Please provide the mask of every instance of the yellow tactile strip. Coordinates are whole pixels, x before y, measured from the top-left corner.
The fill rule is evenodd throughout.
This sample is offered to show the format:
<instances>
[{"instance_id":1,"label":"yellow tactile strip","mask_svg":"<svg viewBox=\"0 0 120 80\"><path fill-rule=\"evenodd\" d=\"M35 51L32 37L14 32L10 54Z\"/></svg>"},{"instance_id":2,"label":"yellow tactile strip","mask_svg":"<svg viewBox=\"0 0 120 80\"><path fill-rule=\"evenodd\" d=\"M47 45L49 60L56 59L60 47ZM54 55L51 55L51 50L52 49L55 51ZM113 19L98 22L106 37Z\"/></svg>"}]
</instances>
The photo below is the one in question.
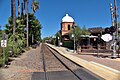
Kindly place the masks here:
<instances>
[{"instance_id":1,"label":"yellow tactile strip","mask_svg":"<svg viewBox=\"0 0 120 80\"><path fill-rule=\"evenodd\" d=\"M52 45L48 44L47 45L55 49L61 54L66 57L70 59L76 63L82 66L92 72L98 75L106 80L120 80L120 73L117 73L108 69L102 67L91 63L87 61L74 56L69 54L66 54L61 51Z\"/></svg>"},{"instance_id":2,"label":"yellow tactile strip","mask_svg":"<svg viewBox=\"0 0 120 80\"><path fill-rule=\"evenodd\" d=\"M110 59L112 60L120 62L120 58L116 58L118 59Z\"/></svg>"}]
</instances>

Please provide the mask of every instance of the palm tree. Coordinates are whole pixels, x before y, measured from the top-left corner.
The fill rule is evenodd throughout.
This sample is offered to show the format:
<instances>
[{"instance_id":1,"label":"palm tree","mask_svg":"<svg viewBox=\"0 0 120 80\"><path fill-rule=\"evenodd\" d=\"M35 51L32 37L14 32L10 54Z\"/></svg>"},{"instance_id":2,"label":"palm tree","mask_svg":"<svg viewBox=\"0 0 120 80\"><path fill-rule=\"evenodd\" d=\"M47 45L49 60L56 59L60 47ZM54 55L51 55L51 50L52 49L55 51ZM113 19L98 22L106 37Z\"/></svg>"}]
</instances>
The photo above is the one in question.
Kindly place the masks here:
<instances>
[{"instance_id":1,"label":"palm tree","mask_svg":"<svg viewBox=\"0 0 120 80\"><path fill-rule=\"evenodd\" d=\"M18 18L20 18L20 0L18 0Z\"/></svg>"},{"instance_id":2,"label":"palm tree","mask_svg":"<svg viewBox=\"0 0 120 80\"><path fill-rule=\"evenodd\" d=\"M40 30L42 27L38 19L35 19L37 18L33 15L35 14L29 13L29 44L33 44L38 43L36 42L41 40L41 36L40 38L41 34ZM33 36L33 34L34 34L34 35Z\"/></svg>"},{"instance_id":3,"label":"palm tree","mask_svg":"<svg viewBox=\"0 0 120 80\"><path fill-rule=\"evenodd\" d=\"M15 2L16 4L15 0L11 0L11 12L13 24L13 49L14 47L14 36L15 32L16 20L16 6Z\"/></svg>"},{"instance_id":4,"label":"palm tree","mask_svg":"<svg viewBox=\"0 0 120 80\"><path fill-rule=\"evenodd\" d=\"M13 22L13 35L15 32L16 20L16 7L15 0L11 0L11 7L12 13L11 11Z\"/></svg>"},{"instance_id":5,"label":"palm tree","mask_svg":"<svg viewBox=\"0 0 120 80\"><path fill-rule=\"evenodd\" d=\"M13 38L14 37L14 45L13 52L12 56L17 56L20 52L22 49L23 48L24 48L26 43L25 40L25 34L24 30L25 26L24 23L24 19L21 17L23 16L21 16L18 23L16 20L16 28L14 36L13 37L13 34L12 35L13 29L12 31L13 24L12 17L9 17L8 22L9 23L5 25L5 31L8 37L7 36L8 40L8 43L7 46L8 44L7 48L11 48L13 45Z\"/></svg>"},{"instance_id":6,"label":"palm tree","mask_svg":"<svg viewBox=\"0 0 120 80\"><path fill-rule=\"evenodd\" d=\"M32 3L32 9L34 13L39 9L39 2L33 0Z\"/></svg>"},{"instance_id":7,"label":"palm tree","mask_svg":"<svg viewBox=\"0 0 120 80\"><path fill-rule=\"evenodd\" d=\"M27 35L27 47L29 47L29 33L28 29L29 31L28 22L28 0L24 0L25 6L26 19L26 23Z\"/></svg>"},{"instance_id":8,"label":"palm tree","mask_svg":"<svg viewBox=\"0 0 120 80\"><path fill-rule=\"evenodd\" d=\"M32 0L32 7L33 15L39 8L39 2ZM34 35L36 35L32 33L32 44L34 41Z\"/></svg>"}]
</instances>

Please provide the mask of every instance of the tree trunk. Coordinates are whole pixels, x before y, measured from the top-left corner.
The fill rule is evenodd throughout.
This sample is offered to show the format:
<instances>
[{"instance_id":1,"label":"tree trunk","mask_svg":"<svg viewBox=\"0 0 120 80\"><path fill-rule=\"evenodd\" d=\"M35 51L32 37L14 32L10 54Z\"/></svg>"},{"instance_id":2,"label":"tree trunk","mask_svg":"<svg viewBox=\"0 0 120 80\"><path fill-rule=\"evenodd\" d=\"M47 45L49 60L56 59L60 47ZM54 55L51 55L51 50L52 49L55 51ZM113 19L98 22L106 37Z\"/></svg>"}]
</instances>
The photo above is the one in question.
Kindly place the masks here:
<instances>
[{"instance_id":1,"label":"tree trunk","mask_svg":"<svg viewBox=\"0 0 120 80\"><path fill-rule=\"evenodd\" d=\"M20 0L18 0L18 18L20 18Z\"/></svg>"},{"instance_id":2,"label":"tree trunk","mask_svg":"<svg viewBox=\"0 0 120 80\"><path fill-rule=\"evenodd\" d=\"M25 10L26 20L26 24L27 36L27 47L29 47L29 33L28 20L28 0L24 0L25 4Z\"/></svg>"},{"instance_id":3,"label":"tree trunk","mask_svg":"<svg viewBox=\"0 0 120 80\"><path fill-rule=\"evenodd\" d=\"M23 1L21 4L22 8L21 14L23 17L24 13L24 8Z\"/></svg>"},{"instance_id":4,"label":"tree trunk","mask_svg":"<svg viewBox=\"0 0 120 80\"><path fill-rule=\"evenodd\" d=\"M11 0L11 11L13 23L13 46L14 44L14 39L15 41L14 37L15 33L16 19L16 6L15 2L16 4L15 0ZM14 46L12 47L14 48Z\"/></svg>"}]
</instances>

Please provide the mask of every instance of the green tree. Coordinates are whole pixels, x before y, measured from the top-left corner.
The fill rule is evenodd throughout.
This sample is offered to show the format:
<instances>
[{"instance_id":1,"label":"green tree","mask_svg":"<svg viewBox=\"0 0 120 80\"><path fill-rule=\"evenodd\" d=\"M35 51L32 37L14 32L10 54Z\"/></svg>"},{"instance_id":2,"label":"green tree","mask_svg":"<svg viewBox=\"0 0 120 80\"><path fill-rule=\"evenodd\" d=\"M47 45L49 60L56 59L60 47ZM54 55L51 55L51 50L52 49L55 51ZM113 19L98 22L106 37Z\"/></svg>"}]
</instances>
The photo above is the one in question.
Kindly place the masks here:
<instances>
[{"instance_id":1,"label":"green tree","mask_svg":"<svg viewBox=\"0 0 120 80\"><path fill-rule=\"evenodd\" d=\"M42 42L46 42L47 41L52 40L52 37L50 36L48 37L46 37L42 39Z\"/></svg>"},{"instance_id":2,"label":"green tree","mask_svg":"<svg viewBox=\"0 0 120 80\"><path fill-rule=\"evenodd\" d=\"M29 47L29 32L28 19L28 0L24 0L25 8L25 14L26 18L25 16L26 20L26 25L27 37L27 47Z\"/></svg>"},{"instance_id":3,"label":"green tree","mask_svg":"<svg viewBox=\"0 0 120 80\"><path fill-rule=\"evenodd\" d=\"M0 25L0 41L2 38L2 30Z\"/></svg>"},{"instance_id":4,"label":"green tree","mask_svg":"<svg viewBox=\"0 0 120 80\"><path fill-rule=\"evenodd\" d=\"M34 14L29 13L29 44L31 45L36 43L41 40L41 29L42 27L39 21L34 15ZM33 38L34 38L34 39L33 40Z\"/></svg>"},{"instance_id":5,"label":"green tree","mask_svg":"<svg viewBox=\"0 0 120 80\"><path fill-rule=\"evenodd\" d=\"M89 35L90 34L86 27L87 26L83 26L81 29L79 26L76 26L71 32L69 35L72 40L74 40L74 38L72 36L73 33L75 36L75 40L78 45L80 43L81 35Z\"/></svg>"},{"instance_id":6,"label":"green tree","mask_svg":"<svg viewBox=\"0 0 120 80\"><path fill-rule=\"evenodd\" d=\"M34 14L29 13L29 15L27 12L29 11L27 11L28 5L28 0L24 0L25 5L26 3L26 13L24 16L23 11L21 13L23 15L18 15L18 17L14 16L16 15L15 10L15 0L11 0L11 11L12 9L11 14L12 14L11 17L8 18L8 24L5 25L5 31L7 35L8 41L8 46L6 52L7 54L9 49L10 48L13 47L13 54L11 55L16 56L22 51L22 50L26 45L27 43L26 38L26 34L28 33L26 33L29 29L29 33L28 38L29 38L31 39L27 42L31 43L29 44L32 45L31 38L32 38L32 34L34 34L34 39L33 43L38 43L36 42L41 40L41 28L42 28L40 23L38 19L36 18ZM27 30L26 26L28 26L28 25L26 25L27 22L26 17L27 13L28 14L28 20L29 27L27 31L26 28ZM18 0L19 4L18 2L18 9L20 6L20 0ZM22 10L23 10L23 4L22 6ZM14 44L14 48L13 46L13 42ZM20 13L19 11L17 12Z\"/></svg>"},{"instance_id":7,"label":"green tree","mask_svg":"<svg viewBox=\"0 0 120 80\"><path fill-rule=\"evenodd\" d=\"M12 26L12 32L13 30L12 35L12 46L14 50L14 44L15 42L14 43L15 39L14 35L15 37L15 33L16 21L16 4L15 0L11 0L11 10L12 22L11 20L12 24L11 22Z\"/></svg>"},{"instance_id":8,"label":"green tree","mask_svg":"<svg viewBox=\"0 0 120 80\"><path fill-rule=\"evenodd\" d=\"M72 40L74 39L72 36L73 35L75 35L75 38L76 41L80 39L80 35L82 35L82 29L80 27L76 26L70 33L69 35Z\"/></svg>"},{"instance_id":9,"label":"green tree","mask_svg":"<svg viewBox=\"0 0 120 80\"><path fill-rule=\"evenodd\" d=\"M90 34L85 25L82 27L82 35L89 35Z\"/></svg>"},{"instance_id":10,"label":"green tree","mask_svg":"<svg viewBox=\"0 0 120 80\"><path fill-rule=\"evenodd\" d=\"M59 30L55 35L55 36L60 38L61 40L61 35Z\"/></svg>"},{"instance_id":11,"label":"green tree","mask_svg":"<svg viewBox=\"0 0 120 80\"><path fill-rule=\"evenodd\" d=\"M24 28L25 30L24 19L23 18L17 19L15 25L16 23L15 30L16 28L14 36L12 33L13 29L12 27L14 25L12 24L13 22L12 21L12 17L9 17L8 22L9 23L5 25L5 31L8 37L8 46L10 49L13 45L13 36L14 38L14 45L13 52L13 56L17 56L21 51L23 47L24 49L25 45L25 35Z\"/></svg>"}]
</instances>

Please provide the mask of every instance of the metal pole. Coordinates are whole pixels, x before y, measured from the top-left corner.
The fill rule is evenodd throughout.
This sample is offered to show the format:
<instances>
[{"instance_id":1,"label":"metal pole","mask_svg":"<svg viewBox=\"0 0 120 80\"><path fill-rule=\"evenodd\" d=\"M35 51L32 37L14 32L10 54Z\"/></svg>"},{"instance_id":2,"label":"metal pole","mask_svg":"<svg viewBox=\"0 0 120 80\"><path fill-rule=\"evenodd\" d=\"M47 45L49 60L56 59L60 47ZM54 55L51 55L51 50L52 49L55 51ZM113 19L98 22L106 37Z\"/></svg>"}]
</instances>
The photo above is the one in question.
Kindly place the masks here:
<instances>
[{"instance_id":1,"label":"metal pole","mask_svg":"<svg viewBox=\"0 0 120 80\"><path fill-rule=\"evenodd\" d=\"M5 66L5 47L3 47L3 66ZM6 40L6 34L4 32L2 36L3 40L3 41ZM5 43L6 42L4 42L4 43Z\"/></svg>"},{"instance_id":2,"label":"metal pole","mask_svg":"<svg viewBox=\"0 0 120 80\"><path fill-rule=\"evenodd\" d=\"M113 18L114 14L112 4L113 3L110 4L110 8L111 18L112 26L114 26L114 16Z\"/></svg>"},{"instance_id":3,"label":"metal pole","mask_svg":"<svg viewBox=\"0 0 120 80\"><path fill-rule=\"evenodd\" d=\"M74 21L72 26L74 35L73 38L74 36L74 51L72 52L75 52L76 45L75 44L75 29L76 25Z\"/></svg>"},{"instance_id":4,"label":"metal pole","mask_svg":"<svg viewBox=\"0 0 120 80\"><path fill-rule=\"evenodd\" d=\"M115 13L115 21L116 33L116 37L118 40L118 15L117 11L118 7L117 9L117 4L116 0L114 0Z\"/></svg>"},{"instance_id":5,"label":"metal pole","mask_svg":"<svg viewBox=\"0 0 120 80\"><path fill-rule=\"evenodd\" d=\"M74 53L75 51L75 25L74 27Z\"/></svg>"},{"instance_id":6,"label":"metal pole","mask_svg":"<svg viewBox=\"0 0 120 80\"><path fill-rule=\"evenodd\" d=\"M117 57L116 54L116 47L118 36L118 16L117 9L116 0L114 0L114 4L115 14L115 22L114 20L115 24L114 24L116 28L114 40L113 47L113 52L111 58L113 58L113 59Z\"/></svg>"},{"instance_id":7,"label":"metal pole","mask_svg":"<svg viewBox=\"0 0 120 80\"><path fill-rule=\"evenodd\" d=\"M97 53L97 57L100 57L99 51L100 49L100 41L99 43L100 38L100 34L98 34L97 45L97 51L98 49Z\"/></svg>"},{"instance_id":8,"label":"metal pole","mask_svg":"<svg viewBox=\"0 0 120 80\"><path fill-rule=\"evenodd\" d=\"M73 31L74 35L73 33L74 41L74 47L73 54L75 51L75 47L76 49L75 44L75 23L73 23L72 27L73 29Z\"/></svg>"},{"instance_id":9,"label":"metal pole","mask_svg":"<svg viewBox=\"0 0 120 80\"><path fill-rule=\"evenodd\" d=\"M5 66L5 48L3 46L3 66Z\"/></svg>"},{"instance_id":10,"label":"metal pole","mask_svg":"<svg viewBox=\"0 0 120 80\"><path fill-rule=\"evenodd\" d=\"M60 46L59 43L59 36L58 39L58 48Z\"/></svg>"}]
</instances>

